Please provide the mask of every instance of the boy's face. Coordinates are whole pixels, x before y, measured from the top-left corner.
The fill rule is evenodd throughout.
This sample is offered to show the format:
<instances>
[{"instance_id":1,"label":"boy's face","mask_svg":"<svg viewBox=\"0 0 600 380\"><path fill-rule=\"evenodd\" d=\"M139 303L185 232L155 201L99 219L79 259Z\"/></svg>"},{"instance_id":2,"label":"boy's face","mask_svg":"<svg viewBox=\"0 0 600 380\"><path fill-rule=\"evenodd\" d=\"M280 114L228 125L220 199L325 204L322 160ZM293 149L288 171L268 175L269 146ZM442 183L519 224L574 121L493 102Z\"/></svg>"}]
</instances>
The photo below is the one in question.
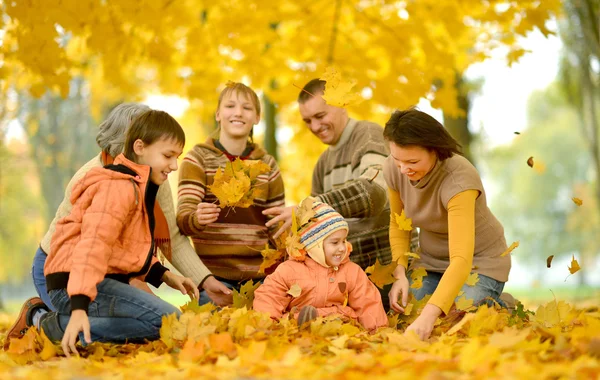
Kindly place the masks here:
<instances>
[{"instance_id":1,"label":"boy's face","mask_svg":"<svg viewBox=\"0 0 600 380\"><path fill-rule=\"evenodd\" d=\"M253 126L259 122L260 118L257 112L256 106L243 94L233 92L224 97L220 106L216 113L216 120L219 124L221 128L221 134L225 134L229 138L248 138Z\"/></svg>"},{"instance_id":2,"label":"boy's face","mask_svg":"<svg viewBox=\"0 0 600 380\"><path fill-rule=\"evenodd\" d=\"M323 242L323 247L325 255L326 264L333 267L337 267L341 264L347 253L347 243L346 245L347 230L343 229L336 231L325 238Z\"/></svg>"},{"instance_id":3,"label":"boy's face","mask_svg":"<svg viewBox=\"0 0 600 380\"><path fill-rule=\"evenodd\" d=\"M149 145L145 145L141 140L137 140L134 144L134 150L137 156L138 163L144 165L149 165L152 169L150 180L155 184L160 185L166 181L169 173L178 169L177 159L182 153L183 147L181 143L173 139L160 139Z\"/></svg>"}]
</instances>

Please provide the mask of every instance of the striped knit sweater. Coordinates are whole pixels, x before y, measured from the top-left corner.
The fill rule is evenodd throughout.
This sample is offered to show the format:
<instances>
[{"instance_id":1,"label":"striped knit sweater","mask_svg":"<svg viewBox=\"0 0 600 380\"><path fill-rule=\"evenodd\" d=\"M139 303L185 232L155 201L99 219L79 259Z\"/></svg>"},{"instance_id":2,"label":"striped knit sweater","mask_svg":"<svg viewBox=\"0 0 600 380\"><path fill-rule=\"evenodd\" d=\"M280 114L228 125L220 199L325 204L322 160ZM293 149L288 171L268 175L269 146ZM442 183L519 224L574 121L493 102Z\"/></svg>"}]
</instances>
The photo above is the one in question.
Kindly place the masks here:
<instances>
[{"instance_id":1,"label":"striped knit sweater","mask_svg":"<svg viewBox=\"0 0 600 380\"><path fill-rule=\"evenodd\" d=\"M314 170L311 194L321 201L330 205L346 219L349 225L348 241L353 244L353 253L349 258L364 269L374 264L377 258L383 264L389 264L392 258L388 234L390 214L382 168L389 151L387 144L384 140L382 127L372 122L349 119L338 143L329 147L320 157Z\"/></svg>"},{"instance_id":2,"label":"striped knit sweater","mask_svg":"<svg viewBox=\"0 0 600 380\"><path fill-rule=\"evenodd\" d=\"M202 202L217 203L217 197L207 189L214 181L214 175L219 167L223 168L229 160L225 154L215 146L214 141L210 139L204 144L199 144L186 154L179 169L179 176L177 222L182 233L191 237L198 255L215 276L234 281L239 281L265 277L257 272L263 260L260 252L269 242L270 231L264 226L268 219L261 214L264 209L271 207L284 206L284 187L278 166L274 158L266 153L262 148L255 146L247 159L260 160L266 163L272 168L271 172L259 176L257 186L264 189L264 197L254 199L254 205L248 208L222 209L219 218L215 223L204 226L199 224L195 214L198 204Z\"/></svg>"}]
</instances>

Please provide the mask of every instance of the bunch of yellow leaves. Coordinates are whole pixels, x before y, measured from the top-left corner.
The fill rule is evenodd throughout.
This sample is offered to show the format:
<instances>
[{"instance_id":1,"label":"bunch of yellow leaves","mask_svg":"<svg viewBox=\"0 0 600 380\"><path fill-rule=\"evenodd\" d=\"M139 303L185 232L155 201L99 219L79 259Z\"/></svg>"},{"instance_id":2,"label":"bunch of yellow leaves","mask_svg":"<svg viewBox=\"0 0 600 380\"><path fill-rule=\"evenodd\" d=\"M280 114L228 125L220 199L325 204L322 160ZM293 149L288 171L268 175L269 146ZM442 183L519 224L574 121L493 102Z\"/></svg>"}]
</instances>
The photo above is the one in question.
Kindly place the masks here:
<instances>
[{"instance_id":1,"label":"bunch of yellow leaves","mask_svg":"<svg viewBox=\"0 0 600 380\"><path fill-rule=\"evenodd\" d=\"M311 197L306 197L300 204L297 209L292 211L292 224L290 234L286 240L286 249L291 258L298 261L304 261L306 257L307 253L304 246L300 241L299 229L313 218L315 214L313 207L315 199Z\"/></svg>"},{"instance_id":2,"label":"bunch of yellow leaves","mask_svg":"<svg viewBox=\"0 0 600 380\"><path fill-rule=\"evenodd\" d=\"M247 208L253 205L254 199L262 195L263 189L258 188L256 184L258 176L262 174L268 173L271 169L269 165L259 160L240 160L238 157L235 161L227 163L224 169L219 168L215 174L213 184L208 186L209 190L219 199L219 208L232 207L236 207Z\"/></svg>"}]
</instances>

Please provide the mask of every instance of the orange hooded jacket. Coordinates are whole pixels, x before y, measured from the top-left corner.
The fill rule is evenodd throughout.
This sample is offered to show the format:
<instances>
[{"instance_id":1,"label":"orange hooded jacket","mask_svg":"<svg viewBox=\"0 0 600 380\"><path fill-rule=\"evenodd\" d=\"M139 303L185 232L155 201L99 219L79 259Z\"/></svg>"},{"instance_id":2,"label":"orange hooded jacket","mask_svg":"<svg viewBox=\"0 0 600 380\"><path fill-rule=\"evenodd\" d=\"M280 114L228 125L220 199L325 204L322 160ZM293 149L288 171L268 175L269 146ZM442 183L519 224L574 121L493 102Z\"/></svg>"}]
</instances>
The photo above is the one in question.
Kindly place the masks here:
<instances>
[{"instance_id":1,"label":"orange hooded jacket","mask_svg":"<svg viewBox=\"0 0 600 380\"><path fill-rule=\"evenodd\" d=\"M70 214L58 221L51 243L51 249L44 268L48 290L66 288L71 300L71 310L80 309L87 311L89 303L93 301L97 294L97 285L106 278L112 278L128 284L131 278L145 275L144 280L157 287L162 283L161 278L167 269L155 258L153 234L154 222L153 209L158 186L150 182L150 166L140 165L128 160L121 154L114 161L113 165L109 165L104 168L93 168L73 187L70 200L73 205Z\"/></svg>"},{"instance_id":2,"label":"orange hooded jacket","mask_svg":"<svg viewBox=\"0 0 600 380\"><path fill-rule=\"evenodd\" d=\"M295 317L303 306L310 305L314 306L321 317L336 314L357 320L368 330L389 325L382 303L380 293L361 268L349 260L349 255L352 249L351 244L347 243L348 247L346 256L339 267L327 267L321 264L307 256L304 263L290 259L279 265L273 274L267 276L263 284L254 292L253 310L269 313L272 318L280 318L291 311ZM296 283L302 291L298 297L291 296L288 292ZM318 259L325 264L325 257Z\"/></svg>"}]
</instances>

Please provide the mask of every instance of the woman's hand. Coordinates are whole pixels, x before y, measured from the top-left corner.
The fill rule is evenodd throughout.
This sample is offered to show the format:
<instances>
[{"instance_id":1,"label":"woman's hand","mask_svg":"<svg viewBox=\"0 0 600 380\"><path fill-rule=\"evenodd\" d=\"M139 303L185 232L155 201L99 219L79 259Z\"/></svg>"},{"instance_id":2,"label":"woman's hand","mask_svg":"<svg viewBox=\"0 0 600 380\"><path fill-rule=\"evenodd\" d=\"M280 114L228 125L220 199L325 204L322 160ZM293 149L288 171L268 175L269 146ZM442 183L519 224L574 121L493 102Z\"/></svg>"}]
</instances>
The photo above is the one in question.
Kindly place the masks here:
<instances>
[{"instance_id":1,"label":"woman's hand","mask_svg":"<svg viewBox=\"0 0 600 380\"><path fill-rule=\"evenodd\" d=\"M212 276L211 276L205 280L202 286L211 300L219 307L231 306L233 303L233 298L232 291L228 288L222 283Z\"/></svg>"},{"instance_id":2,"label":"woman's hand","mask_svg":"<svg viewBox=\"0 0 600 380\"><path fill-rule=\"evenodd\" d=\"M437 319L442 312L440 308L436 306L431 304L427 304L419 316L405 331L406 334L410 331L414 331L418 335L421 340L425 340L429 338L433 329L435 323Z\"/></svg>"},{"instance_id":3,"label":"woman's hand","mask_svg":"<svg viewBox=\"0 0 600 380\"><path fill-rule=\"evenodd\" d=\"M161 280L170 287L177 290L180 290L182 294L189 295L191 300L197 300L199 297L199 292L192 280L188 278L174 274L170 271L166 271L162 276Z\"/></svg>"},{"instance_id":4,"label":"woman's hand","mask_svg":"<svg viewBox=\"0 0 600 380\"><path fill-rule=\"evenodd\" d=\"M197 220L200 225L207 225L216 222L219 216L220 212L220 208L216 204L203 202L198 204L196 212L196 216Z\"/></svg>"},{"instance_id":5,"label":"woman's hand","mask_svg":"<svg viewBox=\"0 0 600 380\"><path fill-rule=\"evenodd\" d=\"M71 353L78 356L78 352L75 345L78 338L79 333L83 332L86 343L92 343L90 329L89 319L85 310L78 309L72 311L70 319L65 330L61 344L63 351L68 358Z\"/></svg>"},{"instance_id":6,"label":"woman's hand","mask_svg":"<svg viewBox=\"0 0 600 380\"><path fill-rule=\"evenodd\" d=\"M287 207L273 207L263 210L262 214L269 216L275 216L264 225L268 228L280 222L283 222L283 224L273 236L275 239L291 227L292 223L292 211L298 207L296 206L291 206Z\"/></svg>"},{"instance_id":7,"label":"woman's hand","mask_svg":"<svg viewBox=\"0 0 600 380\"><path fill-rule=\"evenodd\" d=\"M399 313L404 313L404 309L407 305L408 299L409 286L409 282L406 276L406 270L402 265L398 265L393 275L397 280L393 284L388 294L391 309ZM397 302L402 295L402 306Z\"/></svg>"}]
</instances>

